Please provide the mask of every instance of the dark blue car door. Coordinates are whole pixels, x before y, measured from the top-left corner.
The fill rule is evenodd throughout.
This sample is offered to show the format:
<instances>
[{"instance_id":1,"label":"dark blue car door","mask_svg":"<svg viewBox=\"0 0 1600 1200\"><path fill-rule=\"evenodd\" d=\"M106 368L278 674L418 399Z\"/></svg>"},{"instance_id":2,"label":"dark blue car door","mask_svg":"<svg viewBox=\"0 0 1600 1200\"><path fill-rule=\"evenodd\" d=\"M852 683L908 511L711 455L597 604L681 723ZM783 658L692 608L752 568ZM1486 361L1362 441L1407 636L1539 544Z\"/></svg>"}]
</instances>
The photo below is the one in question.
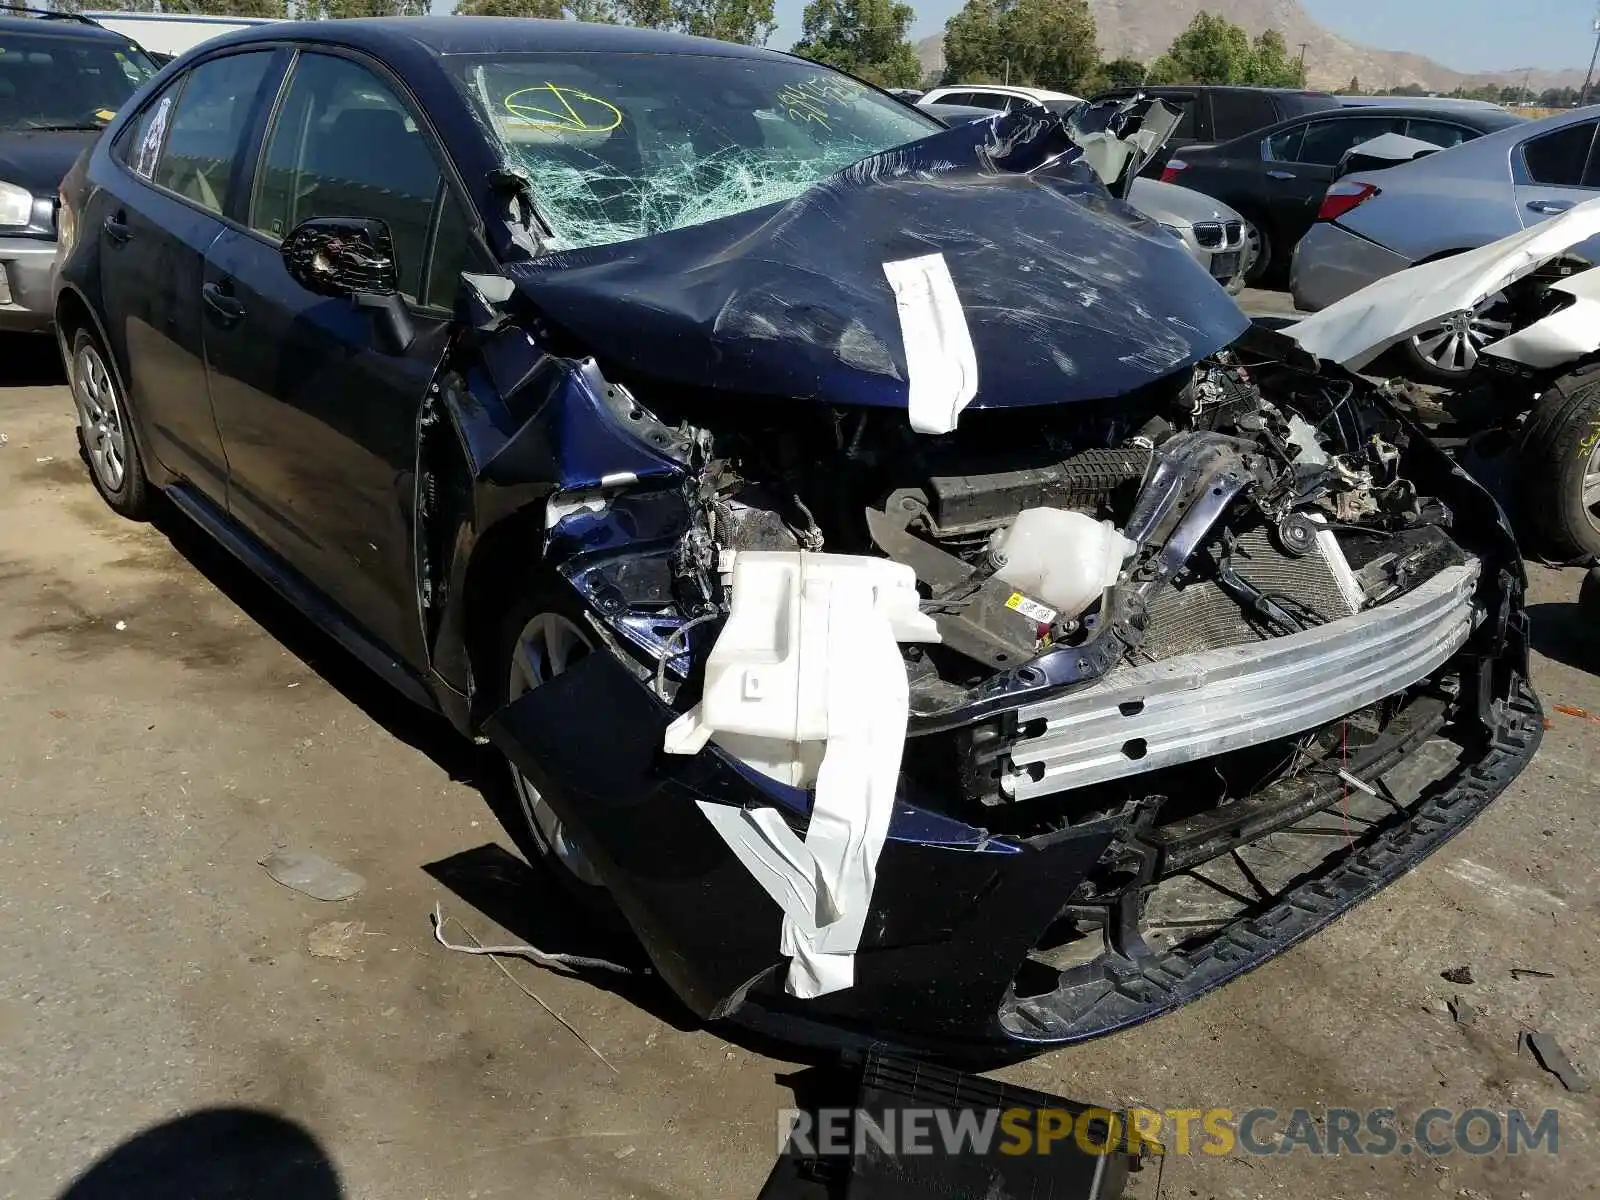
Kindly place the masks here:
<instances>
[{"instance_id":1,"label":"dark blue car door","mask_svg":"<svg viewBox=\"0 0 1600 1200\"><path fill-rule=\"evenodd\" d=\"M149 450L162 465L221 504L225 495L226 463L208 395L200 320L201 274L205 253L225 227L224 217L238 184L237 167L256 107L276 76L274 51L260 50L207 60L177 78L145 106L135 121L118 135L91 217L97 224L84 234L100 239L102 309L113 351L125 367L132 404L149 439Z\"/></svg>"},{"instance_id":2,"label":"dark blue car door","mask_svg":"<svg viewBox=\"0 0 1600 1200\"><path fill-rule=\"evenodd\" d=\"M399 658L415 667L425 666L413 561L414 479L418 410L446 346L449 298L459 271L458 239L439 233L463 226L434 148L400 89L370 64L336 54L301 52L292 64L271 125L263 135L248 215L214 241L205 258L202 290L206 354L212 400L230 466L227 502L230 515ZM370 313L346 299L314 295L293 282L280 257L279 242L295 225L311 217L379 217L391 230L403 293L417 331L415 341L401 354L381 348Z\"/></svg>"}]
</instances>

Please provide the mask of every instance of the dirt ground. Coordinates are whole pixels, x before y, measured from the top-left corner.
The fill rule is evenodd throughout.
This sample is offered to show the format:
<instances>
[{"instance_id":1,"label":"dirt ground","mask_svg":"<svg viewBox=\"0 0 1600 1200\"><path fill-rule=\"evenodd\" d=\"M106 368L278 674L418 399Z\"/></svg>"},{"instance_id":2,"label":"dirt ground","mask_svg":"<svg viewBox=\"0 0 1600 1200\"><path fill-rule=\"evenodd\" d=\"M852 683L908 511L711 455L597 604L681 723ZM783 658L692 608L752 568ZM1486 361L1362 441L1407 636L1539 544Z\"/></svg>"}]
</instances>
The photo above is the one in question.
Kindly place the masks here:
<instances>
[{"instance_id":1,"label":"dirt ground","mask_svg":"<svg viewBox=\"0 0 1600 1200\"><path fill-rule=\"evenodd\" d=\"M523 865L480 786L482 758L440 726L392 696L175 516L145 526L118 520L99 502L76 455L68 397L50 346L0 343L0 903L0 1196L26 1198L222 1196L208 1170L235 1158L253 1185L226 1194L252 1200L488 1200L492 1197L754 1197L773 1161L776 1111L792 1102L791 1065L696 1027L646 985L613 991L532 968L450 953L433 941L428 918L436 903L487 942L531 938L560 947L584 941L544 878ZM1595 805L1600 722L1556 713L1536 764L1464 834L1406 878L1320 936L1198 1004L1142 1028L1005 1070L1006 1078L1083 1100L1170 1108L1345 1107L1560 1108L1559 1154L1510 1157L1170 1158L1134 1179L1136 1197L1339 1197L1571 1197L1600 1194L1593 1167L1600 1094L1572 1095L1515 1049L1519 1027L1552 1032L1578 1064L1600 1072ZM1600 712L1600 641L1577 615L1578 572L1533 568L1538 687L1546 702ZM366 889L342 904L315 901L275 883L257 863L276 848L314 851L363 875ZM1453 1023L1444 1003L1460 992L1480 1011L1470 1028ZM1469 963L1477 983L1452 985L1439 972ZM1537 968L1553 976L1512 979L1510 967Z\"/></svg>"}]
</instances>

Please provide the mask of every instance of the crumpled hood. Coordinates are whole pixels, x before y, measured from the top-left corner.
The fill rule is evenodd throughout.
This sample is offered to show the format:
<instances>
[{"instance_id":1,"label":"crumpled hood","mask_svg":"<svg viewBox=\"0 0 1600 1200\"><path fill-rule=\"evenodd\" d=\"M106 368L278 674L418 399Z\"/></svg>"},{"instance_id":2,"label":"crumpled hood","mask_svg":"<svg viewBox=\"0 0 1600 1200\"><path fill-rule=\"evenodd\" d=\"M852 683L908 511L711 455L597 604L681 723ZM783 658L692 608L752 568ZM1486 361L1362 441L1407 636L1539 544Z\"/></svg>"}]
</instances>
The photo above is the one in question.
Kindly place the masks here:
<instances>
[{"instance_id":1,"label":"crumpled hood","mask_svg":"<svg viewBox=\"0 0 1600 1200\"><path fill-rule=\"evenodd\" d=\"M907 342L884 264L940 255L948 267L977 363L976 391L969 408L1024 406L1117 396L1192 364L1236 340L1249 322L1170 234L1112 196L1088 168L1060 117L1027 110L956 128L859 162L787 202L638 240L551 255L505 269L520 291L552 323L593 350L608 371L721 390L813 399L843 405L908 406Z\"/></svg>"}]
</instances>

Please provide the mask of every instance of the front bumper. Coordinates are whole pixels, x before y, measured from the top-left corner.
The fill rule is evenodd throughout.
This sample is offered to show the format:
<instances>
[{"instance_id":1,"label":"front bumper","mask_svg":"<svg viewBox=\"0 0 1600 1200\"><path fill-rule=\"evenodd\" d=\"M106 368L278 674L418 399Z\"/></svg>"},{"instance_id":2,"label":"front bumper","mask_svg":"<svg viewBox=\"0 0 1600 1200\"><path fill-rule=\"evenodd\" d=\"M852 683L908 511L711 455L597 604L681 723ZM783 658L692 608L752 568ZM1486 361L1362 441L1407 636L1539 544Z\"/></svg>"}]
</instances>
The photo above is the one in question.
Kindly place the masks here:
<instances>
[{"instance_id":1,"label":"front bumper","mask_svg":"<svg viewBox=\"0 0 1600 1200\"><path fill-rule=\"evenodd\" d=\"M1090 687L1018 710L1017 725L1043 729L1010 748L1011 770L1000 784L1013 799L1025 799L1181 764L1284 737L1320 725L1408 688L1437 670L1461 648L1473 629L1473 597L1479 569L1476 564L1447 568L1406 595L1380 607L1300 633L1253 644L1184 655L1118 671Z\"/></svg>"},{"instance_id":2,"label":"front bumper","mask_svg":"<svg viewBox=\"0 0 1600 1200\"><path fill-rule=\"evenodd\" d=\"M1240 221L1219 221L1167 226L1177 234L1190 254L1218 283L1231 292L1239 290L1243 285L1244 234Z\"/></svg>"},{"instance_id":3,"label":"front bumper","mask_svg":"<svg viewBox=\"0 0 1600 1200\"><path fill-rule=\"evenodd\" d=\"M1308 312L1319 311L1379 280L1406 269L1414 264L1402 256L1331 222L1317 222L1295 248L1290 275L1290 289L1297 309Z\"/></svg>"},{"instance_id":4,"label":"front bumper","mask_svg":"<svg viewBox=\"0 0 1600 1200\"><path fill-rule=\"evenodd\" d=\"M42 332L49 329L53 318L53 275L57 246L53 239L0 237L0 332Z\"/></svg>"},{"instance_id":5,"label":"front bumper","mask_svg":"<svg viewBox=\"0 0 1600 1200\"><path fill-rule=\"evenodd\" d=\"M675 715L618 657L597 653L495 715L487 726L492 739L538 786L586 851L669 987L702 1019L731 1019L792 1040L835 1045L882 1039L912 1050L961 1057L1002 1058L1095 1037L1179 1007L1268 960L1399 877L1469 822L1531 760L1543 730L1538 702L1517 671L1525 650L1516 616L1505 652L1489 659L1463 648L1422 687L1437 719L1400 730L1366 758L1350 757L1348 773L1375 788L1400 768L1424 773L1414 798L1361 817L1362 792L1328 787L1267 807L1254 796L1161 828L1140 827L1138 812L1112 809L1033 838L998 835L933 810L905 778L882 856L851 988L803 1001L782 990L787 961L778 951L782 913L700 813L697 802L777 809L796 831L806 827L808 796L760 776L712 746L693 756L665 755L661 739ZM1299 836L1330 807L1363 824L1319 860L1300 866L1282 889L1219 919L1210 935L1162 943L1151 929L1163 888L1182 886L1197 865L1226 860L1229 847L1282 859L1272 840ZM1087 962L1041 969L1037 951L1064 915L1099 903L1104 944ZM1108 899L1102 888L1108 864L1121 864L1135 843L1147 853L1151 871ZM1459 624L1448 604L1433 617L1447 632ZM1451 645L1457 634L1445 632L1427 646ZM1432 608L1421 604L1409 617L1422 621ZM1437 590L1453 598L1459 580Z\"/></svg>"}]
</instances>

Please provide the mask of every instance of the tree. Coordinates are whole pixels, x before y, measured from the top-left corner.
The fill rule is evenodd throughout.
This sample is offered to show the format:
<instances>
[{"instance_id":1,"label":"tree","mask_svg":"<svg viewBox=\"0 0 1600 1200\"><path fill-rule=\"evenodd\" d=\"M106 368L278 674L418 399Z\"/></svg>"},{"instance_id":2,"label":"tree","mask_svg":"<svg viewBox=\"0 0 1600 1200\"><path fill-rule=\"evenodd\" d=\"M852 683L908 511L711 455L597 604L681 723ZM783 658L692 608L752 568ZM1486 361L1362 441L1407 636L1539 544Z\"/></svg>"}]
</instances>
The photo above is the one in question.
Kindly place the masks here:
<instances>
[{"instance_id":1,"label":"tree","mask_svg":"<svg viewBox=\"0 0 1600 1200\"><path fill-rule=\"evenodd\" d=\"M1254 56L1256 52L1245 29L1223 18L1202 10L1151 68L1152 82L1218 84L1239 83L1248 78L1255 69Z\"/></svg>"},{"instance_id":2,"label":"tree","mask_svg":"<svg viewBox=\"0 0 1600 1200\"><path fill-rule=\"evenodd\" d=\"M1019 69L1023 78L1040 87L1065 92L1074 91L1095 68L1099 59L1095 24L1086 0L1012 0L1001 16L1001 37L1014 71Z\"/></svg>"},{"instance_id":3,"label":"tree","mask_svg":"<svg viewBox=\"0 0 1600 1200\"><path fill-rule=\"evenodd\" d=\"M884 87L913 87L921 80L921 66L914 49L905 35L916 13L909 5L893 0L813 0L804 9L801 39L792 47L792 53L841 69Z\"/></svg>"},{"instance_id":4,"label":"tree","mask_svg":"<svg viewBox=\"0 0 1600 1200\"><path fill-rule=\"evenodd\" d=\"M1299 60L1290 58L1285 40L1278 31L1270 29L1260 34L1253 42L1244 77L1233 82L1272 87L1304 87L1304 72Z\"/></svg>"},{"instance_id":5,"label":"tree","mask_svg":"<svg viewBox=\"0 0 1600 1200\"><path fill-rule=\"evenodd\" d=\"M952 82L1008 81L1066 91L1074 90L1095 71L1098 58L1095 25L1086 0L970 0L947 22L944 47L946 60L945 81Z\"/></svg>"},{"instance_id":6,"label":"tree","mask_svg":"<svg viewBox=\"0 0 1600 1200\"><path fill-rule=\"evenodd\" d=\"M1361 83L1358 76L1352 76L1350 82L1337 94L1353 96L1359 96L1364 94Z\"/></svg>"},{"instance_id":7,"label":"tree","mask_svg":"<svg viewBox=\"0 0 1600 1200\"><path fill-rule=\"evenodd\" d=\"M1006 51L1003 45L1000 23L1001 13L998 0L965 0L964 6L946 22L944 42L945 68L944 81L948 83L972 83L997 81L1006 77L1005 64Z\"/></svg>"},{"instance_id":8,"label":"tree","mask_svg":"<svg viewBox=\"0 0 1600 1200\"><path fill-rule=\"evenodd\" d=\"M1404 97L1424 97L1430 93L1421 85L1416 83L1411 83L1390 88L1381 95Z\"/></svg>"},{"instance_id":9,"label":"tree","mask_svg":"<svg viewBox=\"0 0 1600 1200\"><path fill-rule=\"evenodd\" d=\"M560 18L564 15L561 0L460 0L453 11L458 15Z\"/></svg>"},{"instance_id":10,"label":"tree","mask_svg":"<svg viewBox=\"0 0 1600 1200\"><path fill-rule=\"evenodd\" d=\"M298 0L297 16L307 19L331 19L365 17L426 15L429 10L429 0ZM171 11L170 5L166 5L163 10ZM190 2L206 2L206 0L190 0Z\"/></svg>"},{"instance_id":11,"label":"tree","mask_svg":"<svg viewBox=\"0 0 1600 1200\"><path fill-rule=\"evenodd\" d=\"M775 27L774 0L672 0L673 26L684 33L727 41L763 46Z\"/></svg>"},{"instance_id":12,"label":"tree","mask_svg":"<svg viewBox=\"0 0 1600 1200\"><path fill-rule=\"evenodd\" d=\"M1146 63L1128 58L1119 58L1100 65L1099 70L1107 88L1128 87L1138 86L1145 82L1147 71Z\"/></svg>"}]
</instances>

